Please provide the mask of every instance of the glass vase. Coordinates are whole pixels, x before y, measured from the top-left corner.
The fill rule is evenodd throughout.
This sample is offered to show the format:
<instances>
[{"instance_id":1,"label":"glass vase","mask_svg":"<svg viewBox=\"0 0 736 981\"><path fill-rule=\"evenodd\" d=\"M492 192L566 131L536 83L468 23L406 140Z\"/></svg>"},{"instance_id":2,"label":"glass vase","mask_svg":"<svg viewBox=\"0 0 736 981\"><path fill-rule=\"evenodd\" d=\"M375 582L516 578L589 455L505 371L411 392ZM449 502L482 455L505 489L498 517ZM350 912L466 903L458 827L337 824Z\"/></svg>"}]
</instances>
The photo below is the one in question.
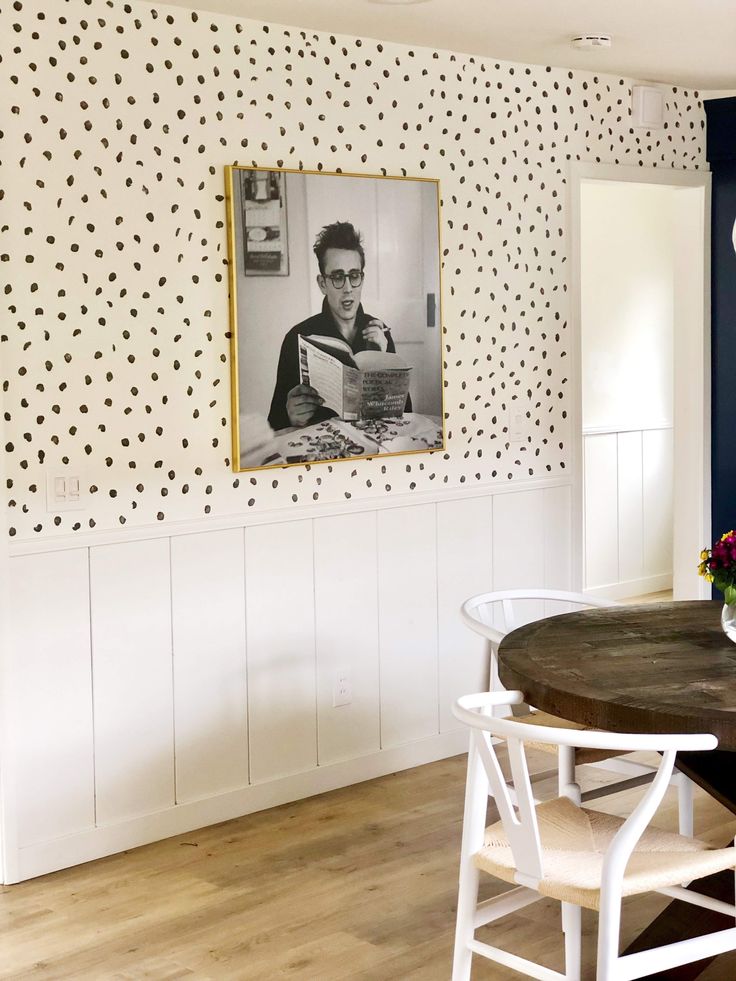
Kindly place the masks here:
<instances>
[{"instance_id":1,"label":"glass vase","mask_svg":"<svg viewBox=\"0 0 736 981\"><path fill-rule=\"evenodd\" d=\"M721 615L721 622L723 631L732 642L736 643L736 603L724 604Z\"/></svg>"}]
</instances>

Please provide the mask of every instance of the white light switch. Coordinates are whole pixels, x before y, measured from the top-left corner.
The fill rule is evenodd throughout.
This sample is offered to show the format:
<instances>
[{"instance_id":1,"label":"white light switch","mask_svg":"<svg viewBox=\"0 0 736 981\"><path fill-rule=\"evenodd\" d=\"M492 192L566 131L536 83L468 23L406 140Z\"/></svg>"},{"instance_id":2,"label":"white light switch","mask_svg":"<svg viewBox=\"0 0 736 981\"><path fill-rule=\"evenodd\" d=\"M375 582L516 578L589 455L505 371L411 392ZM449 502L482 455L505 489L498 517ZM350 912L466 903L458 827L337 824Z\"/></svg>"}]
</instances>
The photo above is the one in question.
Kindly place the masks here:
<instances>
[{"instance_id":1,"label":"white light switch","mask_svg":"<svg viewBox=\"0 0 736 981\"><path fill-rule=\"evenodd\" d=\"M47 511L54 512L77 510L81 510L85 508L80 477L76 475L49 475L47 482Z\"/></svg>"}]
</instances>

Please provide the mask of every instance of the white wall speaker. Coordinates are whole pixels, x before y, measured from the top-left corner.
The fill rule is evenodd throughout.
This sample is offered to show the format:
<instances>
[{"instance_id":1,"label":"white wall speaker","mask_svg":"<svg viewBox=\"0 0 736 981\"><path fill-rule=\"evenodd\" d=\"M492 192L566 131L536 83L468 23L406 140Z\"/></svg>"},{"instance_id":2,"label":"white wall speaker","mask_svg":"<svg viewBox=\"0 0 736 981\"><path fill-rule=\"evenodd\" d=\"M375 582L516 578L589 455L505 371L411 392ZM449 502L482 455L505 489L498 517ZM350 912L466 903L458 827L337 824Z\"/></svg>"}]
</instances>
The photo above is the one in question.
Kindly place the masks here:
<instances>
[{"instance_id":1,"label":"white wall speaker","mask_svg":"<svg viewBox=\"0 0 736 981\"><path fill-rule=\"evenodd\" d=\"M662 128L664 124L664 93L662 89L653 86L635 85L632 90L632 126L649 129L655 129Z\"/></svg>"}]
</instances>

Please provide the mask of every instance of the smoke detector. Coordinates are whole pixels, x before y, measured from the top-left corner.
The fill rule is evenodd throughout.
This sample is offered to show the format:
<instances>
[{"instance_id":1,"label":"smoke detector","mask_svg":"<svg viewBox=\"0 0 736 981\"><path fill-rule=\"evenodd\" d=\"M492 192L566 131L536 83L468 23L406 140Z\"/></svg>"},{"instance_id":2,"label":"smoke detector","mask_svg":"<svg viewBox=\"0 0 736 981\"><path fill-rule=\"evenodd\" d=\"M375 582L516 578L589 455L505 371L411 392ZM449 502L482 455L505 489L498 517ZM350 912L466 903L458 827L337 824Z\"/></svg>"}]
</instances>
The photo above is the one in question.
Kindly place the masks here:
<instances>
[{"instance_id":1,"label":"smoke detector","mask_svg":"<svg viewBox=\"0 0 736 981\"><path fill-rule=\"evenodd\" d=\"M577 49L610 48L612 45L612 36L608 34L597 33L595 34L583 34L576 36L571 39L572 46Z\"/></svg>"}]
</instances>

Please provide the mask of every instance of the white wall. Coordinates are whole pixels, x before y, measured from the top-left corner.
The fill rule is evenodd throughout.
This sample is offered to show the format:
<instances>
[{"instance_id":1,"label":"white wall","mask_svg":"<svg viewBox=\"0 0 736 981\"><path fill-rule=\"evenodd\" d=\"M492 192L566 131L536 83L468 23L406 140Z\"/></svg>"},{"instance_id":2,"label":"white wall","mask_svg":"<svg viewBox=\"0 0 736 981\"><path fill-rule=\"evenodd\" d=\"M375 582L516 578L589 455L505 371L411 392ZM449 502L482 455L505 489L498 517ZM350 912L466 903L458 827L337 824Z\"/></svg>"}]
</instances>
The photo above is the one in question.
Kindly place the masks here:
<instances>
[{"instance_id":1,"label":"white wall","mask_svg":"<svg viewBox=\"0 0 736 981\"><path fill-rule=\"evenodd\" d=\"M17 773L14 807L6 813L7 881L15 881L248 812L464 751L467 739L449 711L455 697L484 687L489 669L483 641L460 624L459 604L475 592L526 585L570 588L570 485L552 480L477 496L467 490L400 498L377 509L364 505L297 509L292 515L240 524L203 522L177 534L92 536L77 547L46 551L31 548L12 559L10 635L5 700L15 738L3 757L9 773ZM353 687L352 704L332 707L336 673L347 671ZM521 552L535 555L533 567L508 560Z\"/></svg>"},{"instance_id":2,"label":"white wall","mask_svg":"<svg viewBox=\"0 0 736 981\"><path fill-rule=\"evenodd\" d=\"M585 507L585 588L617 598L670 588L672 584L674 323L675 271L675 218L676 188L645 184L593 181L581 183L581 332Z\"/></svg>"},{"instance_id":3,"label":"white wall","mask_svg":"<svg viewBox=\"0 0 736 981\"><path fill-rule=\"evenodd\" d=\"M638 429L672 424L673 362L674 232L674 188L660 186L602 181L581 184L581 276L583 431Z\"/></svg>"},{"instance_id":4,"label":"white wall","mask_svg":"<svg viewBox=\"0 0 736 981\"><path fill-rule=\"evenodd\" d=\"M675 199L675 365L674 430L676 435L673 458L674 487L673 500L674 521L673 536L673 593L675 599L709 598L710 587L698 574L693 558L711 540L710 499L710 384L711 370L710 347L710 303L702 300L710 296L710 262L709 233L710 195L703 189L679 189Z\"/></svg>"},{"instance_id":5,"label":"white wall","mask_svg":"<svg viewBox=\"0 0 736 981\"><path fill-rule=\"evenodd\" d=\"M591 593L613 598L641 595L671 588L673 575L673 432L671 426L661 429L610 431L584 436L585 589Z\"/></svg>"}]
</instances>

